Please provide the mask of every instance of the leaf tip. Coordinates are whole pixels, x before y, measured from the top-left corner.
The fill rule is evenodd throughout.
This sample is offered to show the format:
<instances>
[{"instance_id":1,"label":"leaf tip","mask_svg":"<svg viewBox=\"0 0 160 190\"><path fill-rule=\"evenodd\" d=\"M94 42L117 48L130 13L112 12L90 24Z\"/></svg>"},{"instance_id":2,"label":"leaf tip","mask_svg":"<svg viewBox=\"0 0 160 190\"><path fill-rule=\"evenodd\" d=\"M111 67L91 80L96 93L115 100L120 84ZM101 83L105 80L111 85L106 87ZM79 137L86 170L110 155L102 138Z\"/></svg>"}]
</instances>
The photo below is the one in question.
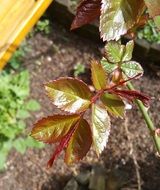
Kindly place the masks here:
<instances>
[{"instance_id":1,"label":"leaf tip","mask_svg":"<svg viewBox=\"0 0 160 190\"><path fill-rule=\"evenodd\" d=\"M71 31L72 31L80 27L76 24L75 20L74 19L71 25L70 30Z\"/></svg>"},{"instance_id":2,"label":"leaf tip","mask_svg":"<svg viewBox=\"0 0 160 190\"><path fill-rule=\"evenodd\" d=\"M46 168L49 169L53 166L54 160L52 157L47 163Z\"/></svg>"}]
</instances>

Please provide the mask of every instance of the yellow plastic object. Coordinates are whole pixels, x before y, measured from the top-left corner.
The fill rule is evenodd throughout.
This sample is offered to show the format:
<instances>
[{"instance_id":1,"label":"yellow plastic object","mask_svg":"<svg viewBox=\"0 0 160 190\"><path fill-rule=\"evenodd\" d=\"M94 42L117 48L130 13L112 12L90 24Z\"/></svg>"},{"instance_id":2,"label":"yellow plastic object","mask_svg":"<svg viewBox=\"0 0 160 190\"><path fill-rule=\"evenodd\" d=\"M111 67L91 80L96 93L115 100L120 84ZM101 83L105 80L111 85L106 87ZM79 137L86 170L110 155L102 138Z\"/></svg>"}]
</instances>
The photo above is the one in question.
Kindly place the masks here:
<instances>
[{"instance_id":1,"label":"yellow plastic object","mask_svg":"<svg viewBox=\"0 0 160 190\"><path fill-rule=\"evenodd\" d=\"M9 59L13 53L30 30L42 15L53 0L0 0L0 69L2 69Z\"/></svg>"}]
</instances>

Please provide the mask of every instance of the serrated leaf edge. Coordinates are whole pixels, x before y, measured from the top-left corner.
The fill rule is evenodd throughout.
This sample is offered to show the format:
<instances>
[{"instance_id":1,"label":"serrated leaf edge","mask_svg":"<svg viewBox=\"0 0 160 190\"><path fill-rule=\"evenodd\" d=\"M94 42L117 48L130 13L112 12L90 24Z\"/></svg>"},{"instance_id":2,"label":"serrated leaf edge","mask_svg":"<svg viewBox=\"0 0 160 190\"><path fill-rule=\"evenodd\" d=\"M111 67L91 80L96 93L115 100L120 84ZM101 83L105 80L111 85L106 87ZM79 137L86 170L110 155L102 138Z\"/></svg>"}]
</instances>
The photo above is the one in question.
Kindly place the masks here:
<instances>
[{"instance_id":1,"label":"serrated leaf edge","mask_svg":"<svg viewBox=\"0 0 160 190\"><path fill-rule=\"evenodd\" d=\"M59 105L55 105L52 101L52 100L48 94L46 90L46 86L51 83L56 82L61 80L65 80L70 79L68 80L72 80L76 81L75 80L82 83L90 93L91 95L90 99L91 99L92 95L92 93L90 89L87 84L80 79L75 78L71 77L59 77L59 78L54 80L50 80L49 82L43 84L43 85L45 89L45 94L49 99L53 105L62 111L66 111L64 112L71 114L77 114L75 113L79 114L84 111L81 111L77 112L79 111L73 112L75 111L71 112L73 111L69 111L65 109L62 109L64 108L57 106ZM90 100L85 99L84 99L80 97L78 98L86 101L87 102L88 100L88 107L90 106L91 102Z\"/></svg>"},{"instance_id":2,"label":"serrated leaf edge","mask_svg":"<svg viewBox=\"0 0 160 190\"><path fill-rule=\"evenodd\" d=\"M51 118L56 117L54 118L61 116L65 117L68 116L77 116L77 122L79 118L80 120L81 115L79 114L66 114L60 115L62 114L55 114L57 115L52 115L44 117L42 117L42 118L37 120L34 124L33 126L34 126L32 129L31 133L28 135L30 136L36 140L40 142L42 142L39 138L33 137L32 132L33 134L33 130L36 125L38 125L38 123L43 122L43 121L48 119ZM53 142L49 143L50 142L44 142L42 143L49 144L55 144Z\"/></svg>"}]
</instances>

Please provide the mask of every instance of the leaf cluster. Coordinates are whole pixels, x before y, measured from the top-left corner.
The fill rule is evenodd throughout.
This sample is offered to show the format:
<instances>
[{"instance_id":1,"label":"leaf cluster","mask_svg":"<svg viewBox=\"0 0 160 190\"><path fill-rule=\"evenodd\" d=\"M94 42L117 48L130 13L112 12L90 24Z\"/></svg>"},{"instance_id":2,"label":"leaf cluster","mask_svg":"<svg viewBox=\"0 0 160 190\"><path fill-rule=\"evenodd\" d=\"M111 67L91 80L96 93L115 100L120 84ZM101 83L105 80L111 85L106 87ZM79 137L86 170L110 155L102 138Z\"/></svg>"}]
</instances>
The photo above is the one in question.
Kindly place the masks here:
<instances>
[{"instance_id":1,"label":"leaf cluster","mask_svg":"<svg viewBox=\"0 0 160 190\"><path fill-rule=\"evenodd\" d=\"M24 121L24 119L30 117L30 111L35 111L40 109L40 106L38 102L34 100L30 100L26 101L29 95L29 75L27 71L23 71L18 74L14 75L5 73L5 72L0 73L0 83L1 81L0 90L0 170L2 170L5 166L5 162L8 154L11 148L15 148L18 152L24 153L27 147L39 147L42 145L34 141L31 137L27 137L25 133L25 129L26 125Z\"/></svg>"},{"instance_id":2,"label":"leaf cluster","mask_svg":"<svg viewBox=\"0 0 160 190\"><path fill-rule=\"evenodd\" d=\"M111 0L81 0L76 12L76 16L72 24L71 29L76 29L97 19L100 19L100 27L101 38L105 41L107 41L103 58L100 62L95 60L91 61L91 72L93 85L95 89L93 93L88 86L80 80L67 77L55 80L45 85L45 89L53 104L63 111L67 112L67 114L61 115L55 115L44 118L38 121L34 126L31 133L32 137L42 142L51 144L58 143L58 145L48 163L49 168L52 165L56 157L60 154L62 150L65 150L65 163L70 164L80 160L86 155L92 144L98 156L103 151L108 141L111 128L111 122L110 115L122 118L125 116L125 103L127 102L131 103L138 99L148 108L150 99L150 98L138 91L132 90L127 90L125 87L128 81L139 78L143 75L143 70L140 64L132 60L132 54L134 46L134 42L130 41L125 45L121 44L120 40L121 36L127 34L133 37L135 30L146 22L149 17L145 14L148 7L149 16L153 18L157 26L160 27L160 8L159 10L160 0L150 1L152 0L119 0L115 1ZM91 116L91 123L90 125L84 116L87 110L90 110Z\"/></svg>"},{"instance_id":3,"label":"leaf cluster","mask_svg":"<svg viewBox=\"0 0 160 190\"><path fill-rule=\"evenodd\" d=\"M95 90L93 93L85 83L80 80L68 77L58 79L50 82L45 85L45 89L49 98L50 98L53 104L63 111L67 112L69 114L59 115L55 115L44 118L38 121L34 126L30 135L37 140L50 144L59 143L56 149L48 163L49 168L53 163L62 150L65 150L65 163L70 164L79 161L86 155L92 145L96 151L97 155L101 154L107 144L111 127L110 115L122 118L125 116L125 101L132 102L136 99L141 100L145 106L149 106L149 97L137 91L129 91L124 88L127 81L140 77L143 73L143 70L139 63L131 61L134 43L131 41L124 45L123 45L118 42L111 42L106 45L106 52L101 64L100 62L93 60L91 63L91 68L92 80ZM91 116L91 126L84 117L85 113L90 108ZM110 65L114 66L114 69L110 70ZM117 81L117 70L119 75Z\"/></svg>"}]
</instances>

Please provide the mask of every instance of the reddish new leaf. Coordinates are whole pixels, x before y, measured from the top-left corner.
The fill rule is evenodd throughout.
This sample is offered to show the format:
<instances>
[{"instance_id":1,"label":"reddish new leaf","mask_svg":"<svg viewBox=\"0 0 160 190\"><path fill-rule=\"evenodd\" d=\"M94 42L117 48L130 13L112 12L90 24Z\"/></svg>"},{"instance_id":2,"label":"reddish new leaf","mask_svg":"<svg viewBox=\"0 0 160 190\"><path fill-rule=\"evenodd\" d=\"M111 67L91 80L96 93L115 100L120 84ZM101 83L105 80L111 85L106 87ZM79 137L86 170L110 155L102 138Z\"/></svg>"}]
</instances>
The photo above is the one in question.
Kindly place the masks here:
<instances>
[{"instance_id":1,"label":"reddish new leaf","mask_svg":"<svg viewBox=\"0 0 160 190\"><path fill-rule=\"evenodd\" d=\"M65 111L72 113L82 112L86 110L89 106L90 104L90 100L92 95L90 90L86 84L83 81L72 78L67 77L65 78L61 78L57 80L52 81L45 85L45 89L46 89L48 95L52 101L54 105L55 105Z\"/></svg>"},{"instance_id":2,"label":"reddish new leaf","mask_svg":"<svg viewBox=\"0 0 160 190\"><path fill-rule=\"evenodd\" d=\"M61 152L62 150L68 146L69 140L70 140L72 136L79 124L79 121L74 127L70 129L70 130L63 138L54 152L51 158L48 162L47 166L50 168L53 164L53 163L56 158Z\"/></svg>"},{"instance_id":3,"label":"reddish new leaf","mask_svg":"<svg viewBox=\"0 0 160 190\"><path fill-rule=\"evenodd\" d=\"M83 119L78 123L78 125L71 138L69 142L68 146L66 150L65 161L68 164L70 164L80 160L86 155L90 148L92 143L92 135L90 127L87 121Z\"/></svg>"},{"instance_id":4,"label":"reddish new leaf","mask_svg":"<svg viewBox=\"0 0 160 190\"><path fill-rule=\"evenodd\" d=\"M101 0L82 0L79 6L78 5L76 16L72 24L71 29L72 30L80 27L91 22L96 19L96 18L100 16L100 10L101 4Z\"/></svg>"},{"instance_id":5,"label":"reddish new leaf","mask_svg":"<svg viewBox=\"0 0 160 190\"><path fill-rule=\"evenodd\" d=\"M137 99L143 102L143 104L147 107L149 106L150 98L151 97L147 96L140 92L133 90L122 90L114 89L110 91L110 92L120 96L127 99L127 100L132 101L136 100Z\"/></svg>"},{"instance_id":6,"label":"reddish new leaf","mask_svg":"<svg viewBox=\"0 0 160 190\"><path fill-rule=\"evenodd\" d=\"M73 115L56 115L41 119L35 124L33 130L32 128L31 136L35 139L41 141L45 143L55 143L61 140L70 130L77 122L80 118L80 116L75 114Z\"/></svg>"}]
</instances>

